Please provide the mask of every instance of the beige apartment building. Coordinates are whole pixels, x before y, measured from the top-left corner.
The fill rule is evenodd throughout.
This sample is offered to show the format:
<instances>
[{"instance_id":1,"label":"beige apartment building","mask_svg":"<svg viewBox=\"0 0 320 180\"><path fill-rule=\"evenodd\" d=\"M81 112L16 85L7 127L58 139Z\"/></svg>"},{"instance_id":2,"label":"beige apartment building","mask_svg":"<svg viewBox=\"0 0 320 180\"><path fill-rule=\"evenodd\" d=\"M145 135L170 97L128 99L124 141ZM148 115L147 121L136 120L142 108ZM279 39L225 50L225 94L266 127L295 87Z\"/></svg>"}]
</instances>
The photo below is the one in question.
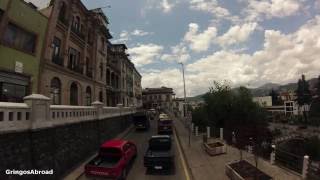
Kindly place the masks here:
<instances>
[{"instance_id":1,"label":"beige apartment building","mask_svg":"<svg viewBox=\"0 0 320 180\"><path fill-rule=\"evenodd\" d=\"M129 60L125 51L126 47L124 44L111 44L109 40L112 38L108 28L108 19L101 9L88 10L80 0L52 0L47 8L40 10L49 19L44 50L40 64L39 87L39 93L51 97L53 104L78 105L91 105L92 102L98 100L108 106L115 106L120 103L128 107L129 103L123 100L127 98L122 91L126 89L128 81L122 78L127 76L123 63Z\"/></svg>"},{"instance_id":2,"label":"beige apartment building","mask_svg":"<svg viewBox=\"0 0 320 180\"><path fill-rule=\"evenodd\" d=\"M162 87L158 88L147 88L143 89L142 93L143 107L147 109L151 109L151 108L155 109L166 110L172 111L173 107L173 96L175 95L172 88L165 87Z\"/></svg>"}]
</instances>

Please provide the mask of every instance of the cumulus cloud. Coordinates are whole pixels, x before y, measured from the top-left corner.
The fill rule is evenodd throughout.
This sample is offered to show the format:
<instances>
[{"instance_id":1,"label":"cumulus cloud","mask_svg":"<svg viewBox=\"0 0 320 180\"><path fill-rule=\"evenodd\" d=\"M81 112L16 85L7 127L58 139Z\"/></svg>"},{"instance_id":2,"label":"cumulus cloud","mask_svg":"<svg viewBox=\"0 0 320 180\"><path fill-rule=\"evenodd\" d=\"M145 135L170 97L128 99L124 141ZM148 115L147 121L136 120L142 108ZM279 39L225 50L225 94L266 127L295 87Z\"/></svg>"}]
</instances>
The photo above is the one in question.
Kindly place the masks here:
<instances>
[{"instance_id":1,"label":"cumulus cloud","mask_svg":"<svg viewBox=\"0 0 320 180\"><path fill-rule=\"evenodd\" d=\"M25 0L26 2L30 2L37 6L39 9L42 9L49 6L50 0Z\"/></svg>"},{"instance_id":2,"label":"cumulus cloud","mask_svg":"<svg viewBox=\"0 0 320 180\"><path fill-rule=\"evenodd\" d=\"M148 11L157 9L164 13L168 13L172 11L172 10L179 2L179 0L147 0L144 7L141 10L141 15L144 16L145 16Z\"/></svg>"},{"instance_id":3,"label":"cumulus cloud","mask_svg":"<svg viewBox=\"0 0 320 180\"><path fill-rule=\"evenodd\" d=\"M279 31L273 30L265 30L264 35L264 43L262 49L252 54L234 52L227 50L221 50L186 65L186 76L188 95L196 95L205 92L214 80L222 81L228 79L233 87L240 85L249 85L252 87L256 87L268 82L273 82L282 84L292 82L296 82L303 72L309 78L318 76L320 67L319 58L320 60L320 16L316 16L298 29L297 31L289 34L285 34ZM182 86L180 80L181 73L178 69L172 70L161 71L160 74L154 73L146 73L144 81L146 85L152 85L157 86L157 84L152 82L159 82L163 85L170 86L176 89L178 96L182 96Z\"/></svg>"},{"instance_id":4,"label":"cumulus cloud","mask_svg":"<svg viewBox=\"0 0 320 180\"><path fill-rule=\"evenodd\" d=\"M266 18L266 19L270 19L274 17L278 17L279 18L293 15L297 13L302 7L302 2L305 0L252 0L248 1L248 7L244 10L244 14L246 14L246 20L251 21L260 21Z\"/></svg>"},{"instance_id":5,"label":"cumulus cloud","mask_svg":"<svg viewBox=\"0 0 320 180\"><path fill-rule=\"evenodd\" d=\"M136 46L128 49L128 52L132 58L131 58L134 64L138 67L149 64L153 62L158 58L159 58L163 49L163 47L159 45L150 43L148 44L139 44Z\"/></svg>"},{"instance_id":6,"label":"cumulus cloud","mask_svg":"<svg viewBox=\"0 0 320 180\"><path fill-rule=\"evenodd\" d=\"M168 62L186 62L189 58L190 60L190 56L188 51L187 48L184 43L181 43L175 46L171 47L171 53L169 54L163 54L160 59Z\"/></svg>"},{"instance_id":7,"label":"cumulus cloud","mask_svg":"<svg viewBox=\"0 0 320 180\"><path fill-rule=\"evenodd\" d=\"M151 35L154 33L152 32L148 32L138 29L136 29L131 32L130 32L126 30L121 31L119 35L119 38L115 40L112 41L115 43L124 43L132 39L133 36L138 36L142 37L143 36Z\"/></svg>"},{"instance_id":8,"label":"cumulus cloud","mask_svg":"<svg viewBox=\"0 0 320 180\"><path fill-rule=\"evenodd\" d=\"M199 27L198 24L194 23L190 23L188 32L185 34L184 39L187 43L190 43L189 47L196 52L199 52L208 50L208 49L213 42L212 40L216 37L217 33L217 29L214 27L208 27L205 31L201 32L197 32L199 31Z\"/></svg>"},{"instance_id":9,"label":"cumulus cloud","mask_svg":"<svg viewBox=\"0 0 320 180\"><path fill-rule=\"evenodd\" d=\"M216 16L219 17L225 17L230 15L230 12L226 9L222 7L219 5L217 0L191 0L190 3L190 8L194 10L198 10L207 12L211 13Z\"/></svg>"},{"instance_id":10,"label":"cumulus cloud","mask_svg":"<svg viewBox=\"0 0 320 180\"><path fill-rule=\"evenodd\" d=\"M217 41L220 46L225 46L234 44L246 41L252 33L256 28L257 27L257 23L248 23L241 25L237 25L230 27L230 29L225 33L221 36L219 37Z\"/></svg>"}]
</instances>

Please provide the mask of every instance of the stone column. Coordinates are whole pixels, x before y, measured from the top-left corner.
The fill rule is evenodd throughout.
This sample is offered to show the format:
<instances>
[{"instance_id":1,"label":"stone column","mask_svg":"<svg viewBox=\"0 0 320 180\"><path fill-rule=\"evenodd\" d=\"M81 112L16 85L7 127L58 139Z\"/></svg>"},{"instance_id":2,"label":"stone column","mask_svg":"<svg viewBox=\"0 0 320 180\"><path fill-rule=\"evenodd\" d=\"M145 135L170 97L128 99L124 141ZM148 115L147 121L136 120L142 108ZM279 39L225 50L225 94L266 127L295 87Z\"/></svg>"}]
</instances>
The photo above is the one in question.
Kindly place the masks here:
<instances>
[{"instance_id":1,"label":"stone column","mask_svg":"<svg viewBox=\"0 0 320 180\"><path fill-rule=\"evenodd\" d=\"M276 145L272 145L272 151L270 155L270 162L273 166L275 163L275 153Z\"/></svg>"},{"instance_id":2,"label":"stone column","mask_svg":"<svg viewBox=\"0 0 320 180\"><path fill-rule=\"evenodd\" d=\"M210 138L210 128L211 127L207 126L207 138Z\"/></svg>"},{"instance_id":3,"label":"stone column","mask_svg":"<svg viewBox=\"0 0 320 180\"><path fill-rule=\"evenodd\" d=\"M220 128L220 140L223 141L224 140L223 133L223 128Z\"/></svg>"},{"instance_id":4,"label":"stone column","mask_svg":"<svg viewBox=\"0 0 320 180\"><path fill-rule=\"evenodd\" d=\"M306 179L307 177L309 162L309 156L305 155L303 161L302 175L302 179Z\"/></svg>"},{"instance_id":5,"label":"stone column","mask_svg":"<svg viewBox=\"0 0 320 180\"><path fill-rule=\"evenodd\" d=\"M50 98L40 94L33 94L25 97L24 98L24 102L30 107L31 111L30 117L31 121L31 129L36 129L41 128L54 126L51 120L50 109Z\"/></svg>"},{"instance_id":6,"label":"stone column","mask_svg":"<svg viewBox=\"0 0 320 180\"><path fill-rule=\"evenodd\" d=\"M198 126L196 126L195 129L195 135L198 136L199 136L198 130Z\"/></svg>"},{"instance_id":7,"label":"stone column","mask_svg":"<svg viewBox=\"0 0 320 180\"><path fill-rule=\"evenodd\" d=\"M91 105L95 107L96 111L96 119L101 119L102 118L102 114L103 112L102 111L104 103L103 105L103 103L99 101L96 101L91 104Z\"/></svg>"}]
</instances>

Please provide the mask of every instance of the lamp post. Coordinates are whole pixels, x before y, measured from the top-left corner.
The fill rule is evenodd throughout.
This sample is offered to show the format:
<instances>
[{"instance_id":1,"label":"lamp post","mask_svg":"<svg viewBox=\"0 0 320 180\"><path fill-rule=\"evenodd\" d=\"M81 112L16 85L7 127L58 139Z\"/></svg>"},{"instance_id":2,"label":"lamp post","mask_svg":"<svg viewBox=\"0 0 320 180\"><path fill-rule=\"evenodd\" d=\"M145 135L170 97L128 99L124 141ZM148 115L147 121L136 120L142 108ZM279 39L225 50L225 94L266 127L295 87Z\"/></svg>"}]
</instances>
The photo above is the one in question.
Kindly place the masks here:
<instances>
[{"instance_id":1,"label":"lamp post","mask_svg":"<svg viewBox=\"0 0 320 180\"><path fill-rule=\"evenodd\" d=\"M182 69L183 80L184 90L184 104L183 108L184 112L185 123L188 127L189 134L188 137L188 143L189 147L191 144L190 139L191 141L191 134L190 130L191 132L190 125L192 123L187 123L187 117L186 119L187 111L187 106L186 93L185 78L184 68L184 64L182 62L178 63L181 65Z\"/></svg>"}]
</instances>

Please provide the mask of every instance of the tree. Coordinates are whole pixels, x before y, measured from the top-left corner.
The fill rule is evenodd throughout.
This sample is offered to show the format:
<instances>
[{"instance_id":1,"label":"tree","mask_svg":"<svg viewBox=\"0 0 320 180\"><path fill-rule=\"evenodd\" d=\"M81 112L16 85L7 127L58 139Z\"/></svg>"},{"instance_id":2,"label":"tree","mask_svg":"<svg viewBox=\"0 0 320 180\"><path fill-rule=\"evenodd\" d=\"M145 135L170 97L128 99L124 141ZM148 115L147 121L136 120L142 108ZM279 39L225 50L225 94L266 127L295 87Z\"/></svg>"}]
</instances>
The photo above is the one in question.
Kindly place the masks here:
<instances>
[{"instance_id":1,"label":"tree","mask_svg":"<svg viewBox=\"0 0 320 180\"><path fill-rule=\"evenodd\" d=\"M311 102L312 98L308 83L305 79L305 75L302 75L302 77L298 82L298 86L296 92L297 96L297 100L299 107L300 109L301 107L302 106L309 105ZM307 121L307 115L304 107L303 110L303 116L306 123Z\"/></svg>"},{"instance_id":2,"label":"tree","mask_svg":"<svg viewBox=\"0 0 320 180\"><path fill-rule=\"evenodd\" d=\"M238 88L237 91L232 91L229 85L225 83L214 82L214 86L209 89L209 92L206 93L204 97L205 104L203 109L207 115L208 125L218 127L224 127L225 136L227 143L233 143L239 149L240 159L242 159L242 152L248 144L249 146L253 141L255 149L257 149L261 147L262 142L267 141L267 139L271 137L268 129L268 125L267 118L265 110L252 100L253 98L251 93L249 89L242 87ZM251 138L252 142L249 142Z\"/></svg>"}]
</instances>

